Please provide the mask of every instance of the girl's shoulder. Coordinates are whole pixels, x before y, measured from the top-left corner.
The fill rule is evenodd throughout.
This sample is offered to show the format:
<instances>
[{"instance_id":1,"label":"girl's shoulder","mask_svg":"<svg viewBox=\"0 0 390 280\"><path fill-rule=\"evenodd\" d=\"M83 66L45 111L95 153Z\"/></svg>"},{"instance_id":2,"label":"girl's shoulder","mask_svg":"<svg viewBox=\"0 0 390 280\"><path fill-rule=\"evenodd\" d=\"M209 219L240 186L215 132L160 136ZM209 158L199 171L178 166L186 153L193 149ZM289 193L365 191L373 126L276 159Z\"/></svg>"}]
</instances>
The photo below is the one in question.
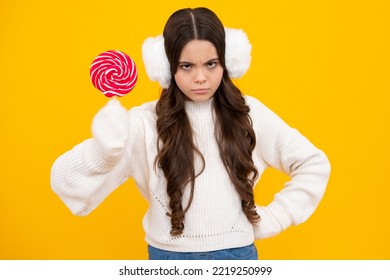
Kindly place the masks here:
<instances>
[{"instance_id":1,"label":"girl's shoulder","mask_svg":"<svg viewBox=\"0 0 390 280\"><path fill-rule=\"evenodd\" d=\"M247 95L243 95L245 99L247 105L249 106L250 110L250 114L254 114L252 113L258 114L265 113L270 110L267 106L263 104L260 100L252 96Z\"/></svg>"},{"instance_id":2,"label":"girl's shoulder","mask_svg":"<svg viewBox=\"0 0 390 280\"><path fill-rule=\"evenodd\" d=\"M274 127L283 126L283 127L286 125L284 121L272 110L255 97L247 95L244 95L244 97L248 106L250 110L249 114L251 117L254 124L254 126L260 127L265 126L276 126Z\"/></svg>"},{"instance_id":3,"label":"girl's shoulder","mask_svg":"<svg viewBox=\"0 0 390 280\"><path fill-rule=\"evenodd\" d=\"M132 107L129 111L130 116L137 116L143 119L150 119L155 120L157 119L156 110L156 105L158 101L159 100L156 100L148 102L141 104L142 105Z\"/></svg>"},{"instance_id":4,"label":"girl's shoulder","mask_svg":"<svg viewBox=\"0 0 390 280\"><path fill-rule=\"evenodd\" d=\"M246 103L248 106L252 105L252 104L257 102L262 103L259 100L252 96L244 94L245 95L243 95L246 101Z\"/></svg>"}]
</instances>

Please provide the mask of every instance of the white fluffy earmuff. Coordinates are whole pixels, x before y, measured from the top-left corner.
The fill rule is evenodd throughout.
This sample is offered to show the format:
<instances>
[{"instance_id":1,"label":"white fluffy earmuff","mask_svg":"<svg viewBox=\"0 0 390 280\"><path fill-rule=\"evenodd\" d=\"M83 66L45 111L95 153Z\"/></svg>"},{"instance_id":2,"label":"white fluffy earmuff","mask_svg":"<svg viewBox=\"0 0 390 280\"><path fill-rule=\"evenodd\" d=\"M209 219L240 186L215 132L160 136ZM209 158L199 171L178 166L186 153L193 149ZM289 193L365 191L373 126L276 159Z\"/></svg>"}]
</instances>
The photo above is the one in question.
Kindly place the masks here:
<instances>
[{"instance_id":1,"label":"white fluffy earmuff","mask_svg":"<svg viewBox=\"0 0 390 280\"><path fill-rule=\"evenodd\" d=\"M246 73L249 68L251 61L251 51L252 47L245 32L243 30L230 28L225 27L225 39L226 43L225 58L227 70L230 78L240 78ZM155 37L149 37L143 42L142 49L142 57L147 74L150 80L159 82L160 86L165 89L169 87L171 80L170 65L164 47L164 38L161 34Z\"/></svg>"}]
</instances>

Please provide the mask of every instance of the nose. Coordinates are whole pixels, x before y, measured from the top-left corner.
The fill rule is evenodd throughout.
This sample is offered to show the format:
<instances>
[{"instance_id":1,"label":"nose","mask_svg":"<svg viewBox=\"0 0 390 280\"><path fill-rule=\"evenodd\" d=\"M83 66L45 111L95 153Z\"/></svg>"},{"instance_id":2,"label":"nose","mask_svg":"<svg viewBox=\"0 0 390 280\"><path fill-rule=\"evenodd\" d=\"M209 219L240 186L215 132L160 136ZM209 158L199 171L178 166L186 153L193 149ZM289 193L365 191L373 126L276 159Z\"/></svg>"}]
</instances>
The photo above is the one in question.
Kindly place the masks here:
<instances>
[{"instance_id":1,"label":"nose","mask_svg":"<svg viewBox=\"0 0 390 280\"><path fill-rule=\"evenodd\" d=\"M206 77L205 74L202 69L198 69L196 72L195 81L195 83L200 83L200 84L205 82L206 81Z\"/></svg>"}]
</instances>

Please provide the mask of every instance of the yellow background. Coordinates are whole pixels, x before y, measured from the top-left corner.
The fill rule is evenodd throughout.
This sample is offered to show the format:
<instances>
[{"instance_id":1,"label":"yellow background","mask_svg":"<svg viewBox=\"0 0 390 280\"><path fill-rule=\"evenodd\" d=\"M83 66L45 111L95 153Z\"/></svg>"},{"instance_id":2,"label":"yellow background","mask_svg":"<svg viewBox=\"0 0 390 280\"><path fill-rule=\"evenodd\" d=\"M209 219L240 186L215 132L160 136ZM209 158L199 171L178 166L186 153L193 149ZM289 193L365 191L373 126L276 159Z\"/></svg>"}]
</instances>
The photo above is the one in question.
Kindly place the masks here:
<instances>
[{"instance_id":1,"label":"yellow background","mask_svg":"<svg viewBox=\"0 0 390 280\"><path fill-rule=\"evenodd\" d=\"M106 50L117 49L126 52L136 61L139 72L139 80L135 89L127 96L119 100L128 108L159 97L159 86L147 79L141 56L141 44L146 37L160 34L169 15L181 7L208 6L219 15L225 26L245 29L253 45L253 60L249 72L236 82L243 92L257 97L292 126L297 128L328 155L332 165L332 172L326 195L314 215L304 224L289 229L276 237L256 242L261 259L390 259L390 210L389 159L390 29L390 1L310 1L107 1L53 1L49 0L21 1L2 0L0 4L0 157L0 259L147 259L147 253L141 221L147 206L131 180L116 191L90 215L82 218L73 216L51 190L49 183L50 167L57 157L91 135L90 128L92 117L108 100L93 87L89 77L89 67L94 57ZM268 203L287 179L285 175L269 169L256 188L256 201L262 204Z\"/></svg>"}]
</instances>

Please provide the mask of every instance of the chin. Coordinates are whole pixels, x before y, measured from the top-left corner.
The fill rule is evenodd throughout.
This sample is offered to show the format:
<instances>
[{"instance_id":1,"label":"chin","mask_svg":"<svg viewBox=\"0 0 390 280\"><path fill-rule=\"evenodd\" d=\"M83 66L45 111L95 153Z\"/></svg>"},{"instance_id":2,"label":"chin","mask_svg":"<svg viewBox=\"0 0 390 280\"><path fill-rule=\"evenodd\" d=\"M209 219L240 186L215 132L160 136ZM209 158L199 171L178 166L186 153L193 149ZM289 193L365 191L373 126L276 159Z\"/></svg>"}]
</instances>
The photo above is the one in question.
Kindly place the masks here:
<instances>
[{"instance_id":1,"label":"chin","mask_svg":"<svg viewBox=\"0 0 390 280\"><path fill-rule=\"evenodd\" d=\"M207 94L203 95L194 95L190 96L190 99L193 101L197 102L201 102L206 101L213 97L213 95Z\"/></svg>"}]
</instances>

